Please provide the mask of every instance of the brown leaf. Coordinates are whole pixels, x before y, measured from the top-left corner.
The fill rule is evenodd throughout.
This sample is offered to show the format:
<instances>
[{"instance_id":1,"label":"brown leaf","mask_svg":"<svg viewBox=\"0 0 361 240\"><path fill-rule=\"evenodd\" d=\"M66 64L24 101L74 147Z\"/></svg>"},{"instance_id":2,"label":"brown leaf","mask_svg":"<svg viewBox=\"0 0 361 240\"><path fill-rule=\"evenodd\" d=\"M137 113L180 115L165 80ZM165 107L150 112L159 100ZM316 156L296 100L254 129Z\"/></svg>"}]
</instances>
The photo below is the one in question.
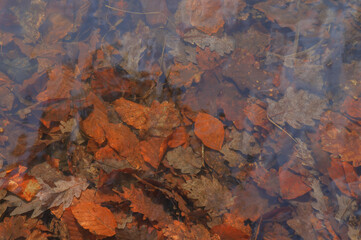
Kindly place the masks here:
<instances>
[{"instance_id":1,"label":"brown leaf","mask_svg":"<svg viewBox=\"0 0 361 240\"><path fill-rule=\"evenodd\" d=\"M168 224L169 219L170 221L170 216L165 212L163 206L152 202L152 199L146 196L141 189L136 189L132 184L129 189L123 187L124 195L123 193L124 198L130 201L131 203L130 207L131 207L133 212L135 212L142 213L144 216L152 221L157 221L160 223Z\"/></svg>"},{"instance_id":2,"label":"brown leaf","mask_svg":"<svg viewBox=\"0 0 361 240\"><path fill-rule=\"evenodd\" d=\"M116 234L115 229L117 226L116 220L114 216L110 210L97 204L90 202L82 202L71 208L72 212L74 216L78 222L83 228L88 229L92 233L96 235L108 236L112 236Z\"/></svg>"},{"instance_id":3,"label":"brown leaf","mask_svg":"<svg viewBox=\"0 0 361 240\"><path fill-rule=\"evenodd\" d=\"M348 196L357 198L361 193L359 186L360 180L359 182L359 178L354 169L350 164L346 162L342 162L338 159L333 158L332 157L330 166L328 169L329 176L330 176L336 185L340 190L340 191Z\"/></svg>"},{"instance_id":4,"label":"brown leaf","mask_svg":"<svg viewBox=\"0 0 361 240\"><path fill-rule=\"evenodd\" d=\"M320 134L322 149L330 153L332 157L336 158L341 157L341 161L352 162L353 166L357 167L361 165L361 148L359 147L361 144L361 140L359 136L360 130L359 125L355 124L342 115L338 113L327 111L321 119Z\"/></svg>"},{"instance_id":5,"label":"brown leaf","mask_svg":"<svg viewBox=\"0 0 361 240\"><path fill-rule=\"evenodd\" d=\"M42 92L35 98L39 101L57 100L70 98L71 95L70 92L79 89L80 84L75 78L73 70L68 67L56 65L49 74L49 79L46 85L46 89Z\"/></svg>"},{"instance_id":6,"label":"brown leaf","mask_svg":"<svg viewBox=\"0 0 361 240\"><path fill-rule=\"evenodd\" d=\"M213 1L203 0L199 1L195 0L187 0L186 7L186 11L190 11L190 21L191 25L204 32L210 35L216 33L223 27L224 23L222 12L222 2L219 0L211 0Z\"/></svg>"},{"instance_id":7,"label":"brown leaf","mask_svg":"<svg viewBox=\"0 0 361 240\"><path fill-rule=\"evenodd\" d=\"M350 97L346 97L346 98L344 101L342 106L341 107L342 112L344 112L353 118L361 118L361 100L356 100Z\"/></svg>"},{"instance_id":8,"label":"brown leaf","mask_svg":"<svg viewBox=\"0 0 361 240\"><path fill-rule=\"evenodd\" d=\"M194 131L197 137L202 141L204 145L212 149L217 150L221 150L224 138L224 130L222 122L210 115L205 113L198 113L195 123Z\"/></svg>"},{"instance_id":9,"label":"brown leaf","mask_svg":"<svg viewBox=\"0 0 361 240\"><path fill-rule=\"evenodd\" d=\"M191 63L191 62L186 65L176 62L171 68L168 81L174 87L180 87L185 86L183 87L188 87L192 85L192 83L198 83L200 80L203 73L203 71L198 68L195 64Z\"/></svg>"}]
</instances>

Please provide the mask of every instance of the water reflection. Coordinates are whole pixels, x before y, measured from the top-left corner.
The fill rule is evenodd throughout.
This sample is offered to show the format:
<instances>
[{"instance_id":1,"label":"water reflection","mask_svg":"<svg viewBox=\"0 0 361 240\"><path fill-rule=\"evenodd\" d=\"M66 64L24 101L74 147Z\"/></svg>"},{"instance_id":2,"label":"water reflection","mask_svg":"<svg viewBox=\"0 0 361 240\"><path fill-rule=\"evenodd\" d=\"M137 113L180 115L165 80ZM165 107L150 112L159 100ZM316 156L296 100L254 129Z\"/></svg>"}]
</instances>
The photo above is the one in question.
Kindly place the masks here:
<instances>
[{"instance_id":1,"label":"water reflection","mask_svg":"<svg viewBox=\"0 0 361 240\"><path fill-rule=\"evenodd\" d=\"M33 210L49 226L55 218L69 226L69 215L79 223L79 233L68 232L89 240L99 234L114 239L157 239L200 239L357 239L361 228L357 203L360 197L360 156L361 81L360 77L361 7L357 1L309 0L274 0L254 1L232 0L141 0L137 1L113 0L5 1L0 2L0 164L3 170L1 184L8 192L1 198L5 207L2 216L9 217L14 209L20 214ZM51 187L58 186L56 181L67 181L68 185L78 181L90 191L96 190L111 200L103 202L95 197L91 201L113 210L118 229L102 234L82 223L78 216L59 206L61 197ZM30 181L38 181L32 195L23 194ZM46 219L40 213L54 207L67 217L59 217L53 208ZM48 179L41 169L58 173L56 178ZM61 233L51 230L51 236L60 238ZM73 200L74 206L84 200ZM66 202L70 206L73 195Z\"/></svg>"}]
</instances>

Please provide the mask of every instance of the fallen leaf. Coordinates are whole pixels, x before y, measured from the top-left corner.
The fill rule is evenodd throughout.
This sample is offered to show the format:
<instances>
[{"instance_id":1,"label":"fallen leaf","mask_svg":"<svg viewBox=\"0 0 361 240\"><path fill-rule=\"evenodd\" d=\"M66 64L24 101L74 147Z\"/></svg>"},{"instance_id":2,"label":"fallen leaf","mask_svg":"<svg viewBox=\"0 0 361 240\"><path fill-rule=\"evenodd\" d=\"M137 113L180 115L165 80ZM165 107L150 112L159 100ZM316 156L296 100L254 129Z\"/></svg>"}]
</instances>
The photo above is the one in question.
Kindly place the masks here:
<instances>
[{"instance_id":1,"label":"fallen leaf","mask_svg":"<svg viewBox=\"0 0 361 240\"><path fill-rule=\"evenodd\" d=\"M224 23L222 12L222 2L219 0L214 0L210 1L204 0L199 1L193 0L187 0L186 7L185 11L189 11L190 17L190 21L191 25L204 32L210 35L216 33L223 27Z\"/></svg>"},{"instance_id":2,"label":"fallen leaf","mask_svg":"<svg viewBox=\"0 0 361 240\"><path fill-rule=\"evenodd\" d=\"M209 47L209 50L213 52L214 51L217 53L221 56L223 56L230 53L234 50L235 46L235 40L227 35L227 34L222 35L221 37L215 36L210 36L199 31L195 29L193 29L184 34L183 40L187 42L196 45L202 49Z\"/></svg>"},{"instance_id":3,"label":"fallen leaf","mask_svg":"<svg viewBox=\"0 0 361 240\"><path fill-rule=\"evenodd\" d=\"M175 148L182 145L187 145L188 143L189 136L187 132L185 127L181 126L177 128L173 131L173 132L168 138L168 146L171 148Z\"/></svg>"},{"instance_id":4,"label":"fallen leaf","mask_svg":"<svg viewBox=\"0 0 361 240\"><path fill-rule=\"evenodd\" d=\"M154 167L156 169L158 169L158 167L167 149L167 144L166 139L162 138L159 138L154 137L150 138L146 141L141 141L140 144L140 150L144 160Z\"/></svg>"},{"instance_id":5,"label":"fallen leaf","mask_svg":"<svg viewBox=\"0 0 361 240\"><path fill-rule=\"evenodd\" d=\"M149 116L149 110L148 108L134 102L127 100L123 98L120 98L114 102L116 112L118 113L123 121L129 125L141 130L147 130L149 126L148 127L147 123Z\"/></svg>"},{"instance_id":6,"label":"fallen leaf","mask_svg":"<svg viewBox=\"0 0 361 240\"><path fill-rule=\"evenodd\" d=\"M214 177L212 180L204 176L199 177L201 178L194 178L189 180L181 186L190 193L186 194L188 198L195 200L195 207L205 207L206 210L209 210L209 214L214 217L226 212L226 209L230 207L233 203L233 198L231 192L216 179Z\"/></svg>"},{"instance_id":7,"label":"fallen leaf","mask_svg":"<svg viewBox=\"0 0 361 240\"><path fill-rule=\"evenodd\" d=\"M358 98L358 100L356 100L350 97L346 97L346 98L343 103L341 107L341 111L347 114L353 118L361 118L361 102Z\"/></svg>"},{"instance_id":8,"label":"fallen leaf","mask_svg":"<svg viewBox=\"0 0 361 240\"><path fill-rule=\"evenodd\" d=\"M224 138L224 130L222 122L210 115L205 113L198 113L198 114L195 121L194 131L197 137L202 141L204 145L212 149L217 150L221 150Z\"/></svg>"},{"instance_id":9,"label":"fallen leaf","mask_svg":"<svg viewBox=\"0 0 361 240\"><path fill-rule=\"evenodd\" d=\"M281 167L279 171L279 176L280 190L282 198L287 199L294 199L303 195L310 191L312 188L308 185L307 185L305 180L302 176L294 174L290 170L286 169L283 168L285 167Z\"/></svg>"},{"instance_id":10,"label":"fallen leaf","mask_svg":"<svg viewBox=\"0 0 361 240\"><path fill-rule=\"evenodd\" d=\"M330 166L328 169L329 176L330 176L336 185L340 190L340 191L348 196L357 198L357 197L361 195L361 190L359 187L360 182L357 174L354 169L350 164L346 162L342 162L338 159L333 158L332 157Z\"/></svg>"},{"instance_id":11,"label":"fallen leaf","mask_svg":"<svg viewBox=\"0 0 361 240\"><path fill-rule=\"evenodd\" d=\"M353 167L357 167L361 165L361 147L360 149L361 140L359 136L360 128L358 125L348 120L347 118L340 114L335 112L328 111L321 117L320 134L322 149L327 152L331 153L331 157L336 158L341 158L341 161L352 162Z\"/></svg>"},{"instance_id":12,"label":"fallen leaf","mask_svg":"<svg viewBox=\"0 0 361 240\"><path fill-rule=\"evenodd\" d=\"M178 147L176 148L171 150L167 152L165 158L169 163L171 166L177 169L180 169L181 172L187 174L197 174L200 170L203 164L202 158L195 153L194 153L191 147L184 148L182 147Z\"/></svg>"},{"instance_id":13,"label":"fallen leaf","mask_svg":"<svg viewBox=\"0 0 361 240\"><path fill-rule=\"evenodd\" d=\"M203 71L198 68L195 64L191 63L191 62L186 65L177 62L171 67L168 82L174 87L183 87L181 86L187 87L191 86L194 83L198 83L200 80L203 73Z\"/></svg>"},{"instance_id":14,"label":"fallen leaf","mask_svg":"<svg viewBox=\"0 0 361 240\"><path fill-rule=\"evenodd\" d=\"M72 202L74 197L79 198L82 191L84 191L89 185L85 179L81 178L77 178L72 176L69 181L61 180L55 182L55 187L51 187L45 183L41 184L42 190L37 193L36 196L42 203L42 205L46 205L48 208L55 207L60 206L58 205L63 204L63 208L64 210L70 206Z\"/></svg>"},{"instance_id":15,"label":"fallen leaf","mask_svg":"<svg viewBox=\"0 0 361 240\"><path fill-rule=\"evenodd\" d=\"M315 126L314 120L319 120L323 112L327 105L327 100L319 97L319 96L309 93L303 90L296 92L294 88L289 87L286 92L283 98L277 102L267 99L269 104L267 109L267 113L273 121L280 125L287 123L294 128L299 129L304 126L302 125Z\"/></svg>"},{"instance_id":16,"label":"fallen leaf","mask_svg":"<svg viewBox=\"0 0 361 240\"><path fill-rule=\"evenodd\" d=\"M78 223L84 228L96 235L107 236L112 236L116 234L115 229L117 226L116 220L114 216L110 210L97 204L90 202L82 202L71 208L73 214Z\"/></svg>"},{"instance_id":17,"label":"fallen leaf","mask_svg":"<svg viewBox=\"0 0 361 240\"><path fill-rule=\"evenodd\" d=\"M151 198L150 198L144 194L144 192L140 189L136 189L133 184L132 186L131 184L130 189L123 187L123 191L124 191L123 197L131 202L130 207L131 207L133 212L137 212L142 214L147 218L152 221L157 221L160 223L167 224L170 219L169 215L164 211L163 206L152 202Z\"/></svg>"}]
</instances>

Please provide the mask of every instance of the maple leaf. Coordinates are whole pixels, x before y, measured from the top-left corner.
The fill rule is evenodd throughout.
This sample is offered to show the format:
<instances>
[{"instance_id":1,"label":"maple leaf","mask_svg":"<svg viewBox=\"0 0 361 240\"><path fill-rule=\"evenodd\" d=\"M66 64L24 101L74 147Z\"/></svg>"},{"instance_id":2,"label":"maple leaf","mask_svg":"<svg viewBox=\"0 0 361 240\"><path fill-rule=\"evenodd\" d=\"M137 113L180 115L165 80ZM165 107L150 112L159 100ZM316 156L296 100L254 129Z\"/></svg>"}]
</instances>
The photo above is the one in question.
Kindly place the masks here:
<instances>
[{"instance_id":1,"label":"maple leaf","mask_svg":"<svg viewBox=\"0 0 361 240\"><path fill-rule=\"evenodd\" d=\"M283 98L277 102L267 99L269 104L267 110L268 115L272 118L272 120L278 124L283 125L287 123L294 128L299 129L304 125L314 126L315 124L314 120L319 120L323 112L327 105L327 100L321 98L316 95L307 92L303 90L296 92L294 88L288 87Z\"/></svg>"},{"instance_id":2,"label":"maple leaf","mask_svg":"<svg viewBox=\"0 0 361 240\"><path fill-rule=\"evenodd\" d=\"M92 202L81 202L71 208L73 214L79 224L84 228L97 235L108 236L112 236L116 234L115 229L117 226L116 220L114 216L111 211L107 208L101 206Z\"/></svg>"},{"instance_id":3,"label":"maple leaf","mask_svg":"<svg viewBox=\"0 0 361 240\"><path fill-rule=\"evenodd\" d=\"M217 150L221 150L224 138L224 130L222 122L210 115L205 113L198 113L198 114L195 121L194 132L197 137L202 141L204 145L212 149Z\"/></svg>"},{"instance_id":4,"label":"maple leaf","mask_svg":"<svg viewBox=\"0 0 361 240\"><path fill-rule=\"evenodd\" d=\"M194 178L189 180L181 186L190 193L187 194L188 198L195 200L195 206L200 207L205 207L205 209L210 211L211 216L217 216L225 212L227 208L229 208L233 203L233 198L231 192L216 179L214 177L212 180L204 176L199 177L201 178Z\"/></svg>"},{"instance_id":5,"label":"maple leaf","mask_svg":"<svg viewBox=\"0 0 361 240\"><path fill-rule=\"evenodd\" d=\"M45 183L41 183L43 189L37 193L36 197L42 202L42 205L46 205L48 208L55 207L60 206L58 205L63 204L63 208L64 210L70 206L72 202L74 197L79 198L82 191L84 191L89 185L86 180L82 178L78 178L71 176L69 181L61 180L54 182L55 186L54 189Z\"/></svg>"}]
</instances>

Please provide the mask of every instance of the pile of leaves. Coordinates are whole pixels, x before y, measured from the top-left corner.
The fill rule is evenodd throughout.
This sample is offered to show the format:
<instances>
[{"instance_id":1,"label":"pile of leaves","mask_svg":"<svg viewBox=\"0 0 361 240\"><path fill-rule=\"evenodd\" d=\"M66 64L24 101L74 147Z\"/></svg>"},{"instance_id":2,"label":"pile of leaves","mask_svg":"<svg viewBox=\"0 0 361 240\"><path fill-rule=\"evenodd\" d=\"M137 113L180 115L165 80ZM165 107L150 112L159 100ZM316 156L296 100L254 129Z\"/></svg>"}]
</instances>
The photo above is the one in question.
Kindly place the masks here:
<instances>
[{"instance_id":1,"label":"pile of leaves","mask_svg":"<svg viewBox=\"0 0 361 240\"><path fill-rule=\"evenodd\" d=\"M360 239L361 233L361 99L360 59L361 31L361 5L355 0L272 0L256 1L234 0L78 0L28 0L2 0L0 6L0 240L87 239L187 239L191 240L292 239Z\"/></svg>"}]
</instances>

